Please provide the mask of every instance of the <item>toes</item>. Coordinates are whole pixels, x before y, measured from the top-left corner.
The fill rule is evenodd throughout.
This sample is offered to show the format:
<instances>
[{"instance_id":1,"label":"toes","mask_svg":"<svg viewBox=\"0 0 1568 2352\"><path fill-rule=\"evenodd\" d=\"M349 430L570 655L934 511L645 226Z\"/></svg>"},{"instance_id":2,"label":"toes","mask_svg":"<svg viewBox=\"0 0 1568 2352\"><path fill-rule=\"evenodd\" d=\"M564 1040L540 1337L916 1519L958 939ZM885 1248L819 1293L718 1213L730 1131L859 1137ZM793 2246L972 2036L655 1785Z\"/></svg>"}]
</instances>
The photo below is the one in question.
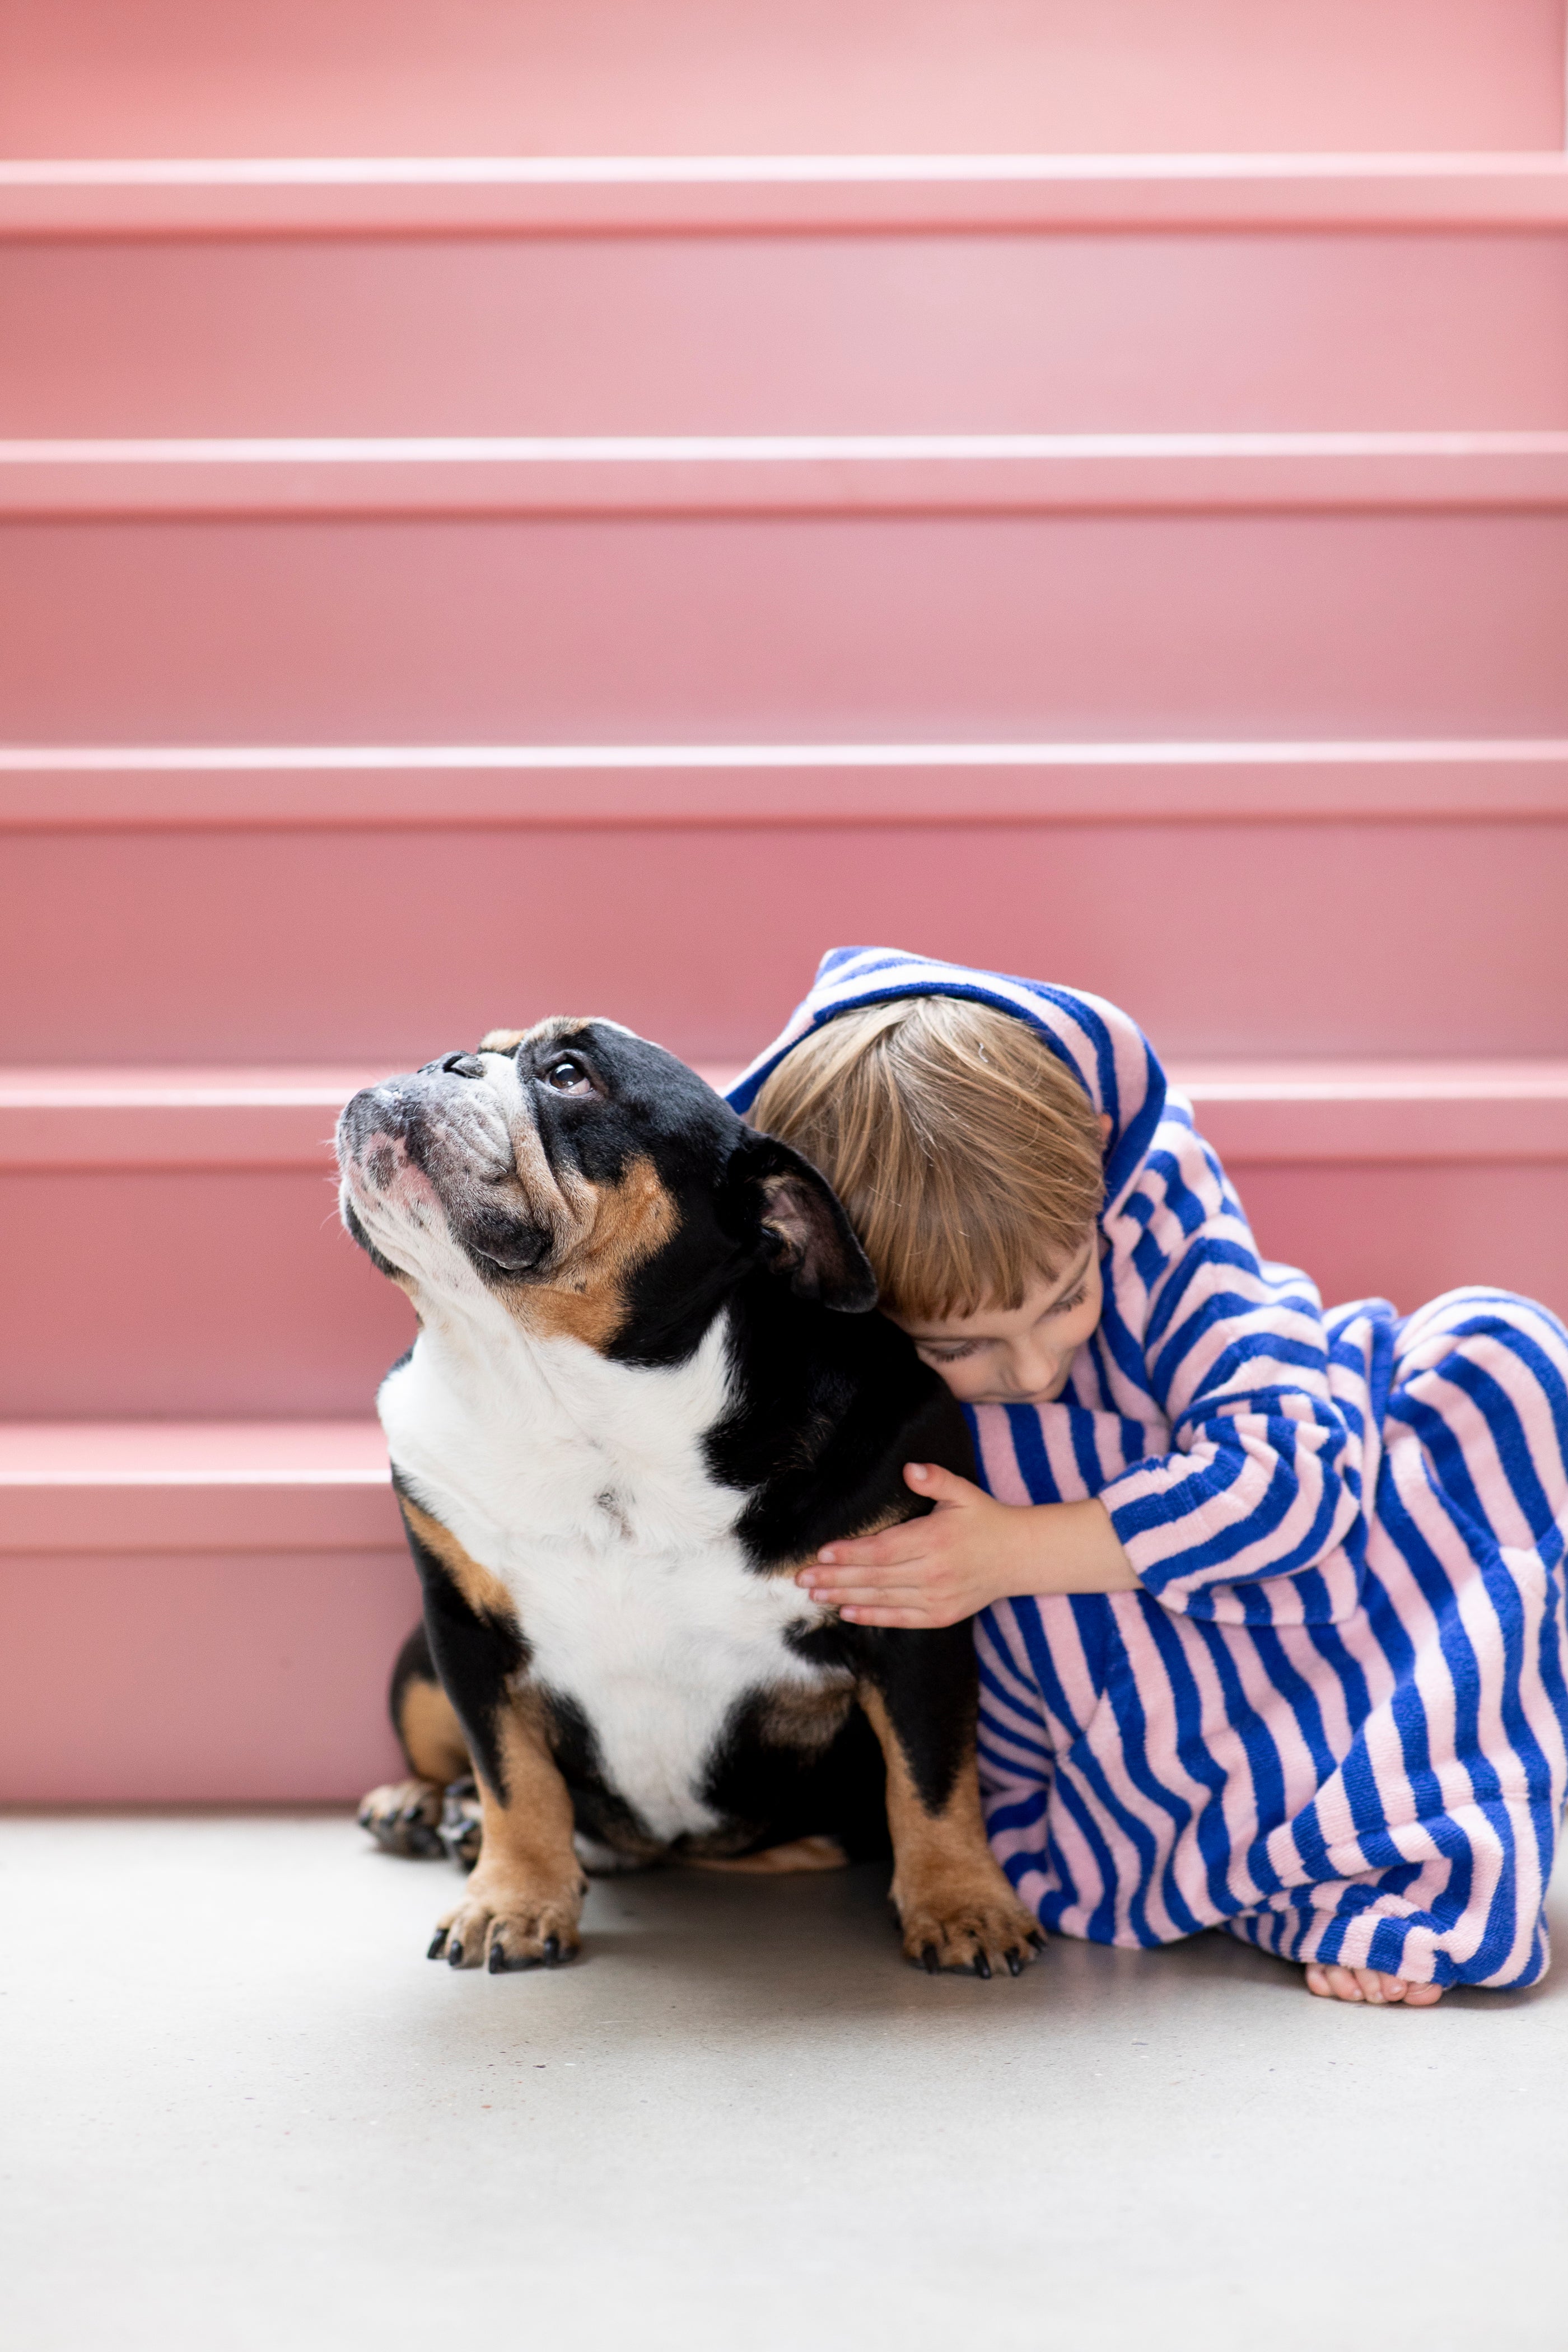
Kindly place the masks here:
<instances>
[{"instance_id":1,"label":"toes","mask_svg":"<svg viewBox=\"0 0 1568 2352\"><path fill-rule=\"evenodd\" d=\"M952 1916L905 1916L904 1947L907 1958L930 1974L960 1973L988 1981L1004 1969L1012 1979L1019 1977L1043 1947L1044 1939L1027 1918L967 1908Z\"/></svg>"}]
</instances>

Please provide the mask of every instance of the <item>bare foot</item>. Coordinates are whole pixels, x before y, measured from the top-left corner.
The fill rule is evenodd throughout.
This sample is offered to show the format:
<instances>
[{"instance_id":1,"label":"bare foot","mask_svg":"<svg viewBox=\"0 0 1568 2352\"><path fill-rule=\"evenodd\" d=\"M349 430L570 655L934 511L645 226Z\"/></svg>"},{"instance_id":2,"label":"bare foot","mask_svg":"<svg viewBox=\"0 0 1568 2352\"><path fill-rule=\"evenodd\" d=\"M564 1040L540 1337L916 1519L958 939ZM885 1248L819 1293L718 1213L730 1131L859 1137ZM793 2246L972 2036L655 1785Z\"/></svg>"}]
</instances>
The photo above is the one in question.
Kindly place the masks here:
<instances>
[{"instance_id":1,"label":"bare foot","mask_svg":"<svg viewBox=\"0 0 1568 2352\"><path fill-rule=\"evenodd\" d=\"M1307 1988L1312 1994L1352 2003L1423 2007L1435 2005L1442 1997L1444 1987L1431 1983L1411 1983L1402 1978L1370 1969L1312 1962L1305 1966Z\"/></svg>"}]
</instances>

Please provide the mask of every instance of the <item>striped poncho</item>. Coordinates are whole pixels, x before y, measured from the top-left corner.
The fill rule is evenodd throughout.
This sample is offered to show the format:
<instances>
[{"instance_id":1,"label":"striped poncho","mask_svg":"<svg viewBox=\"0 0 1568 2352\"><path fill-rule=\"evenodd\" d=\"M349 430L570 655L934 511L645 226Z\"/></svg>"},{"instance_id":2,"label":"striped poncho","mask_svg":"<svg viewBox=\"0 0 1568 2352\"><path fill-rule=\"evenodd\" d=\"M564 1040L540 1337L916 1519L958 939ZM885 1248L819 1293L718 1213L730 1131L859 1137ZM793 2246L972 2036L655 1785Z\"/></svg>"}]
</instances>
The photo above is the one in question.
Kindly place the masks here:
<instances>
[{"instance_id":1,"label":"striped poncho","mask_svg":"<svg viewBox=\"0 0 1568 2352\"><path fill-rule=\"evenodd\" d=\"M1219 1926L1283 1956L1383 1969L1417 1982L1527 1985L1547 1964L1542 1907L1568 1778L1563 1553L1568 1525L1568 1333L1546 1309L1497 1289L1454 1291L1403 1319L1381 1299L1325 1310L1304 1274L1260 1260L1239 1201L1139 1029L1109 1003L1079 992L873 949L835 950L785 1031L730 1091L740 1109L801 1035L848 1007L913 993L975 996L1037 1026L1110 1121L1101 1229L1105 1308L1057 1402L973 1408L971 1423L985 1486L1014 1504L1100 1497L1141 1582L1134 1593L1005 1601L975 1621L982 1675L981 1760L991 1842L1014 1883L1048 1928L1111 1944L1152 1946Z\"/></svg>"}]
</instances>

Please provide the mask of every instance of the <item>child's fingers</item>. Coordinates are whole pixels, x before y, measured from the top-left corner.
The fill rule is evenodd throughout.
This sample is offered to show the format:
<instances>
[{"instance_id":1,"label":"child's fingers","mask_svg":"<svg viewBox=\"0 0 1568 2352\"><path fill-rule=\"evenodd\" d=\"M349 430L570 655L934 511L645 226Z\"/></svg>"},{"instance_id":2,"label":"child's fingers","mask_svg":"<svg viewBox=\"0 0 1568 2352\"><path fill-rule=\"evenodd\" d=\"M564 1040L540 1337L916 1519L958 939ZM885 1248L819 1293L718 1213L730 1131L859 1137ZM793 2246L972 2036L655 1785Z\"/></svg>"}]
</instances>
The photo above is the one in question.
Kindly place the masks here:
<instances>
[{"instance_id":1,"label":"child's fingers","mask_svg":"<svg viewBox=\"0 0 1568 2352\"><path fill-rule=\"evenodd\" d=\"M953 1617L941 1611L910 1607L858 1605L839 1612L845 1621L860 1625L891 1627L916 1630L933 1630L955 1622Z\"/></svg>"},{"instance_id":2,"label":"child's fingers","mask_svg":"<svg viewBox=\"0 0 1568 2352\"><path fill-rule=\"evenodd\" d=\"M831 1588L817 1586L811 1589L810 1598L821 1604L838 1609L850 1605L931 1605L938 1597L929 1583L901 1576L889 1575L881 1579L861 1576Z\"/></svg>"},{"instance_id":3,"label":"child's fingers","mask_svg":"<svg viewBox=\"0 0 1568 2352\"><path fill-rule=\"evenodd\" d=\"M924 1521L916 1520L869 1537L856 1539L837 1540L821 1549L805 1573L816 1567L905 1565L927 1555L931 1547L931 1534Z\"/></svg>"},{"instance_id":4,"label":"child's fingers","mask_svg":"<svg viewBox=\"0 0 1568 2352\"><path fill-rule=\"evenodd\" d=\"M939 1504L953 1504L987 1499L983 1490L972 1482L938 1465L924 1463L909 1463L903 1467L906 1483L917 1493Z\"/></svg>"}]
</instances>

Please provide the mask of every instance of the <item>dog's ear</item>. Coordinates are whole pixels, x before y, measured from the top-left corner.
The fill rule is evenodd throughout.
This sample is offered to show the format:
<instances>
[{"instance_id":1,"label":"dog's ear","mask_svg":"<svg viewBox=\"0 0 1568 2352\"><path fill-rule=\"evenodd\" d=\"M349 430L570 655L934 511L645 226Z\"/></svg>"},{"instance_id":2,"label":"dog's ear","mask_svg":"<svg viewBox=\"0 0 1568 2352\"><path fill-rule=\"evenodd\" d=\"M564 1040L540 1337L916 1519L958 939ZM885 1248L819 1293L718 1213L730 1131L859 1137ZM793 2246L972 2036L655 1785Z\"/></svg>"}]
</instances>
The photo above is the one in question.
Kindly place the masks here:
<instances>
[{"instance_id":1,"label":"dog's ear","mask_svg":"<svg viewBox=\"0 0 1568 2352\"><path fill-rule=\"evenodd\" d=\"M495 1028L489 1031L482 1037L477 1049L480 1053L513 1053L527 1033L520 1029Z\"/></svg>"},{"instance_id":2,"label":"dog's ear","mask_svg":"<svg viewBox=\"0 0 1568 2352\"><path fill-rule=\"evenodd\" d=\"M779 1139L750 1133L736 1150L730 1172L747 1193L750 1216L759 1232L770 1270L787 1276L795 1294L841 1312L862 1313L875 1307L879 1289L871 1266L836 1194L821 1173L805 1159Z\"/></svg>"}]
</instances>

